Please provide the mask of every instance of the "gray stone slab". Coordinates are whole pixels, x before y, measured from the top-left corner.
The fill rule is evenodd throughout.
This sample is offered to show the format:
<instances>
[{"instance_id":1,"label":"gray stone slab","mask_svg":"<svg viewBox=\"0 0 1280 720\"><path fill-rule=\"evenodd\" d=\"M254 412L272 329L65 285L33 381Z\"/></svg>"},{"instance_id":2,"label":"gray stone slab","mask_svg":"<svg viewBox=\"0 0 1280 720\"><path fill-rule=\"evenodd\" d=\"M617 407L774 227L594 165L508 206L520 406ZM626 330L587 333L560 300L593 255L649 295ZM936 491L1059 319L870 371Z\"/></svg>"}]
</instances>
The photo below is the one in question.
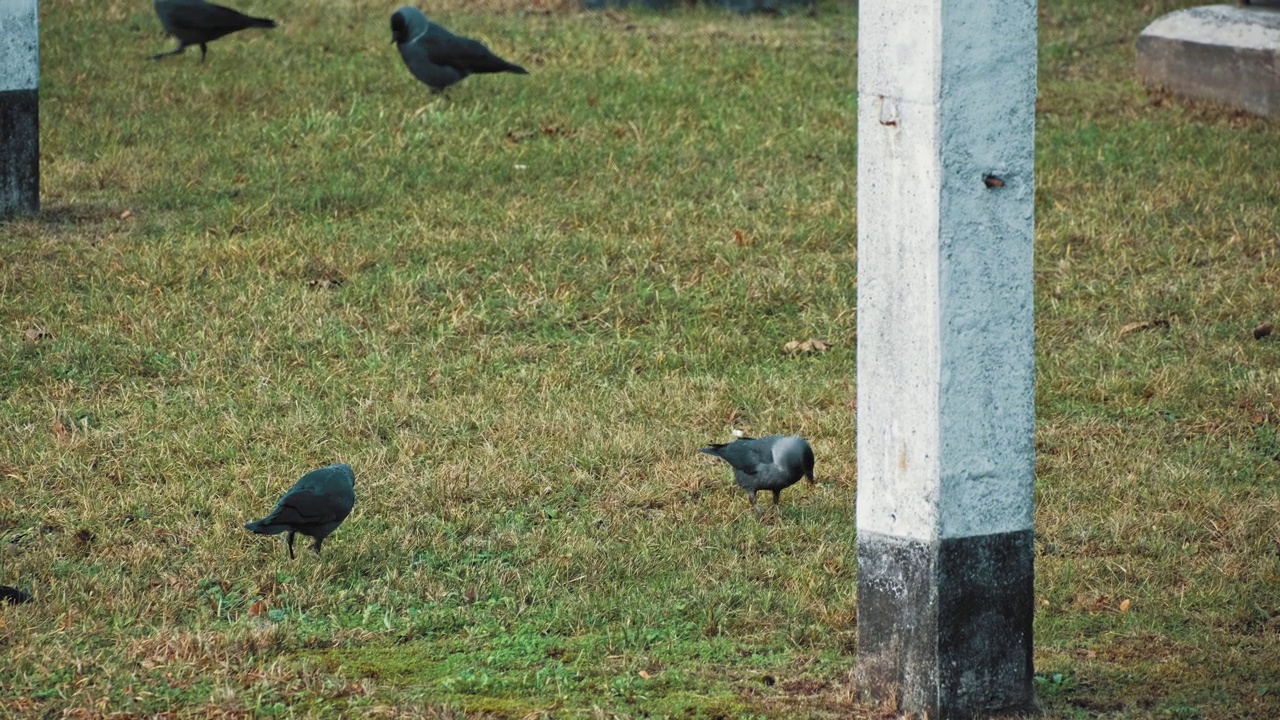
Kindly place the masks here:
<instances>
[{"instance_id":1,"label":"gray stone slab","mask_svg":"<svg viewBox=\"0 0 1280 720\"><path fill-rule=\"evenodd\" d=\"M1280 11L1273 6L1253 6L1211 5L1177 11L1158 18L1142 32L1137 42L1137 70L1142 82L1186 97L1217 102L1260 115L1280 116Z\"/></svg>"}]
</instances>

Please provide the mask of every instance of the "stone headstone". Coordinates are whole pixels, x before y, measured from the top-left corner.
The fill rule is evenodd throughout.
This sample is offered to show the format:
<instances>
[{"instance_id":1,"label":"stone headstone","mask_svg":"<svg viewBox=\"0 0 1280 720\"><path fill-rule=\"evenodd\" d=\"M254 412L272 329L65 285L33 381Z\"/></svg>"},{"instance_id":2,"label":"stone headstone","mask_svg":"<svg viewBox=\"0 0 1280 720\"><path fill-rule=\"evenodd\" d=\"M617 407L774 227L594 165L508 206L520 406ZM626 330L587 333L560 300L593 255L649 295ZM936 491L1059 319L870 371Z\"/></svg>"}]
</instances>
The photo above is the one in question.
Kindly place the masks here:
<instances>
[{"instance_id":1,"label":"stone headstone","mask_svg":"<svg viewBox=\"0 0 1280 720\"><path fill-rule=\"evenodd\" d=\"M1249 6L1211 5L1180 10L1160 17L1143 30L1137 42L1137 70L1142 82L1186 97L1220 103L1261 115L1280 116L1280 11L1274 6L1253 5Z\"/></svg>"}]
</instances>

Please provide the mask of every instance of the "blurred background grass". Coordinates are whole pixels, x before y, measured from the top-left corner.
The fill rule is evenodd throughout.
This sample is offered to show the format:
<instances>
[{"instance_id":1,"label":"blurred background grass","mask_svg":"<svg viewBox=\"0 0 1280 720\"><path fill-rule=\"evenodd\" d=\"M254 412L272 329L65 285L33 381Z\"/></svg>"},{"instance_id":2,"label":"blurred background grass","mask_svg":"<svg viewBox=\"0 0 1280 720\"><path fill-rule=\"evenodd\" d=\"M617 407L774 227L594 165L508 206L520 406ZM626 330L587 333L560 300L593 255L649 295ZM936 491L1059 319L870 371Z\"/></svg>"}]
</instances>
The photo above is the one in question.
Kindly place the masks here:
<instances>
[{"instance_id":1,"label":"blurred background grass","mask_svg":"<svg viewBox=\"0 0 1280 720\"><path fill-rule=\"evenodd\" d=\"M876 716L889 711L856 704L854 587L855 7L821 3L816 13L747 18L710 11L583 13L557 2L433 3L427 14L531 70L532 75L474 77L436 98L410 76L389 42L389 6L359 1L236 4L282 23L275 31L247 31L212 44L208 58L146 59L169 46L147 2L42 2L42 215L0 224L0 583L31 588L35 604L0 608L0 708L9 715L132 713L527 717L531 715ZM1037 692L1052 717L1265 717L1280 714L1280 530L1277 345L1250 332L1277 313L1277 124L1148 92L1133 80L1133 42L1143 26L1178 3L1047 0L1042 4L1037 207L1038 455ZM728 470L695 452L731 430L804 433L816 448L820 485L790 490L775 523L757 524ZM358 507L318 560L242 531L302 472L335 460L356 467ZM789 355L784 343L814 337L833 345L822 355Z\"/></svg>"}]
</instances>

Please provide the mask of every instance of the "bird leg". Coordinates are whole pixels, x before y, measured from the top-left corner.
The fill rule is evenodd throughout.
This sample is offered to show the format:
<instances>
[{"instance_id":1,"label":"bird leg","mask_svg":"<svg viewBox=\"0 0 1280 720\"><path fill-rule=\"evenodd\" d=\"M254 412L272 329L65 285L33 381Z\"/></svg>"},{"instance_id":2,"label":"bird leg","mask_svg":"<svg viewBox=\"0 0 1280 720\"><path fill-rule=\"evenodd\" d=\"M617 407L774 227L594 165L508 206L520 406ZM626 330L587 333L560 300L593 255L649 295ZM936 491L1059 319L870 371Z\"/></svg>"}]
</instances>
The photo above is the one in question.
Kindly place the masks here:
<instances>
[{"instance_id":1,"label":"bird leg","mask_svg":"<svg viewBox=\"0 0 1280 720\"><path fill-rule=\"evenodd\" d=\"M169 52L164 52L153 55L151 59L155 60L174 55L182 54L186 48L186 44L180 41L179 42L177 48Z\"/></svg>"},{"instance_id":2,"label":"bird leg","mask_svg":"<svg viewBox=\"0 0 1280 720\"><path fill-rule=\"evenodd\" d=\"M758 519L763 516L763 512L757 503L757 497L756 499L757 491L755 490L749 490L748 493L750 502L755 513Z\"/></svg>"},{"instance_id":3,"label":"bird leg","mask_svg":"<svg viewBox=\"0 0 1280 720\"><path fill-rule=\"evenodd\" d=\"M204 43L200 43L201 54L201 58L200 62L204 64L207 51L207 45Z\"/></svg>"},{"instance_id":4,"label":"bird leg","mask_svg":"<svg viewBox=\"0 0 1280 720\"><path fill-rule=\"evenodd\" d=\"M294 530L289 530L287 537L287 545L289 556L292 561L295 557L293 546L295 534Z\"/></svg>"},{"instance_id":5,"label":"bird leg","mask_svg":"<svg viewBox=\"0 0 1280 720\"><path fill-rule=\"evenodd\" d=\"M775 510L778 508L780 499L780 490L772 490L773 498L773 506Z\"/></svg>"},{"instance_id":6,"label":"bird leg","mask_svg":"<svg viewBox=\"0 0 1280 720\"><path fill-rule=\"evenodd\" d=\"M323 538L316 538L311 549L318 557L320 554Z\"/></svg>"}]
</instances>

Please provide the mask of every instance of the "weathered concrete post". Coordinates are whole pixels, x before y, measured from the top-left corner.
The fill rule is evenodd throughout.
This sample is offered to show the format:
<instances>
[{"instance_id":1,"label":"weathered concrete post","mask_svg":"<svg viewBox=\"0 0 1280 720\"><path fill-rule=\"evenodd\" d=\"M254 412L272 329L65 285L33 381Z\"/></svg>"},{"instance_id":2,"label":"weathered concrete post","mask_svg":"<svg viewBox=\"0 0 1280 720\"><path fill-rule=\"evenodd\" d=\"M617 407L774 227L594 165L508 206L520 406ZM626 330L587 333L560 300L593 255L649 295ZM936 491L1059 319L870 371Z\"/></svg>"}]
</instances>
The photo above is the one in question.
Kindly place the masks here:
<instances>
[{"instance_id":1,"label":"weathered concrete post","mask_svg":"<svg viewBox=\"0 0 1280 720\"><path fill-rule=\"evenodd\" d=\"M39 154L38 87L39 52L38 27L38 0L0 0L0 219L20 213L33 213L39 210Z\"/></svg>"},{"instance_id":2,"label":"weathered concrete post","mask_svg":"<svg viewBox=\"0 0 1280 720\"><path fill-rule=\"evenodd\" d=\"M1026 709L1032 704L1034 400L1033 278L1033 186L1036 31L1036 0L861 0L859 9L857 438L858 608L860 668L867 692L907 711L927 712L929 718L964 718L978 712Z\"/></svg>"}]
</instances>

